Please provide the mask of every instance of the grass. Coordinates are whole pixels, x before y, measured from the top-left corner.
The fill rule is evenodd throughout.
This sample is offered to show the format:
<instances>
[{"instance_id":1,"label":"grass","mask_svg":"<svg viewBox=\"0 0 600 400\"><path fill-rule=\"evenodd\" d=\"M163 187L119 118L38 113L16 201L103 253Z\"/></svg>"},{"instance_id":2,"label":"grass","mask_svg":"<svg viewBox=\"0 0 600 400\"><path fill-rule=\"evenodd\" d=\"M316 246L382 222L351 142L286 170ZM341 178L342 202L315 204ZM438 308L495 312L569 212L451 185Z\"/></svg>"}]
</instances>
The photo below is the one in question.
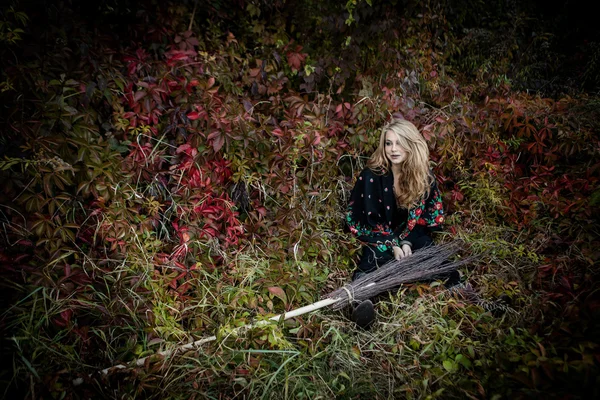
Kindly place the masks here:
<instances>
[{"instance_id":1,"label":"grass","mask_svg":"<svg viewBox=\"0 0 600 400\"><path fill-rule=\"evenodd\" d=\"M232 397L277 399L286 398L350 398L365 396L387 398L402 395L412 398L448 396L460 397L469 392L468 386L476 387L477 380L463 375L484 368L489 368L490 346L498 340L497 335L488 335L495 330L483 323L492 321L500 327L508 322L503 318L495 319L479 307L458 302L441 291L432 289L430 294L418 296L415 288L403 290L403 295L384 295L377 305L378 321L370 331L357 330L342 312L320 312L303 318L296 329L274 325L260 328L238 335L226 335L218 342L197 351L185 354L143 369L152 370L157 367L160 383L154 390L149 389L143 396L170 397L167 393L178 393L174 398L185 398L203 387L214 389L226 384ZM264 335L276 335L286 344L283 349L253 348ZM210 389L204 398L211 398ZM144 376L144 381L154 380Z\"/></svg>"}]
</instances>

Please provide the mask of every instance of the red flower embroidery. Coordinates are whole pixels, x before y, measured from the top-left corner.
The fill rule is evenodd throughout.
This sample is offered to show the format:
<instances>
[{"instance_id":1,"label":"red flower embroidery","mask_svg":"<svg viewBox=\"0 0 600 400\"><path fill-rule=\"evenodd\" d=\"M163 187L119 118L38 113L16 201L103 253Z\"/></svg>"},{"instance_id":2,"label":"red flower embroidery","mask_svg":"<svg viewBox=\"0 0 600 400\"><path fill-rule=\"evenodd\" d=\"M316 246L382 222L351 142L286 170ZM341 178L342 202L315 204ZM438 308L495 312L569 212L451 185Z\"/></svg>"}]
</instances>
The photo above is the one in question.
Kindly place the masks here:
<instances>
[{"instance_id":1,"label":"red flower embroidery","mask_svg":"<svg viewBox=\"0 0 600 400\"><path fill-rule=\"evenodd\" d=\"M412 230L415 226L416 225L416 221L415 219L411 219L408 223L408 225L407 223L409 229Z\"/></svg>"},{"instance_id":2,"label":"red flower embroidery","mask_svg":"<svg viewBox=\"0 0 600 400\"><path fill-rule=\"evenodd\" d=\"M443 206L441 202L436 202L434 206L436 210L442 210Z\"/></svg>"},{"instance_id":3,"label":"red flower embroidery","mask_svg":"<svg viewBox=\"0 0 600 400\"><path fill-rule=\"evenodd\" d=\"M415 211L415 215L420 216L422 214L422 210L421 208L417 208Z\"/></svg>"},{"instance_id":4,"label":"red flower embroidery","mask_svg":"<svg viewBox=\"0 0 600 400\"><path fill-rule=\"evenodd\" d=\"M440 215L436 217L435 220L436 223L440 224L444 222L444 216L442 215Z\"/></svg>"},{"instance_id":5,"label":"red flower embroidery","mask_svg":"<svg viewBox=\"0 0 600 400\"><path fill-rule=\"evenodd\" d=\"M427 225L426 221L422 218L421 217L418 221L417 219L417 224L425 226L423 225Z\"/></svg>"}]
</instances>

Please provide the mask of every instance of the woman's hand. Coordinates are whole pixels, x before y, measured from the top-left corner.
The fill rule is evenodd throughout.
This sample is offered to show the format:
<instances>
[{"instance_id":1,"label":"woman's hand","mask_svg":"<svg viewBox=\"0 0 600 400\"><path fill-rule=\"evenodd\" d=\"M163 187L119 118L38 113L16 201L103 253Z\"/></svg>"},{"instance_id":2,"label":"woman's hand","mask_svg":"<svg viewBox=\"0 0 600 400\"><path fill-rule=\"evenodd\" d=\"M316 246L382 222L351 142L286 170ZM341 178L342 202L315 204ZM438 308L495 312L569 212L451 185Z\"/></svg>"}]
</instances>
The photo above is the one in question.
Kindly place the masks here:
<instances>
[{"instance_id":1,"label":"woman's hand","mask_svg":"<svg viewBox=\"0 0 600 400\"><path fill-rule=\"evenodd\" d=\"M407 245L408 244L403 244L401 248L406 256L408 256L412 255L412 250L411 246Z\"/></svg>"},{"instance_id":2,"label":"woman's hand","mask_svg":"<svg viewBox=\"0 0 600 400\"><path fill-rule=\"evenodd\" d=\"M402 258L412 255L412 250L410 246L405 244L400 247L398 246L394 246L393 249L394 257L396 260L400 260Z\"/></svg>"}]
</instances>

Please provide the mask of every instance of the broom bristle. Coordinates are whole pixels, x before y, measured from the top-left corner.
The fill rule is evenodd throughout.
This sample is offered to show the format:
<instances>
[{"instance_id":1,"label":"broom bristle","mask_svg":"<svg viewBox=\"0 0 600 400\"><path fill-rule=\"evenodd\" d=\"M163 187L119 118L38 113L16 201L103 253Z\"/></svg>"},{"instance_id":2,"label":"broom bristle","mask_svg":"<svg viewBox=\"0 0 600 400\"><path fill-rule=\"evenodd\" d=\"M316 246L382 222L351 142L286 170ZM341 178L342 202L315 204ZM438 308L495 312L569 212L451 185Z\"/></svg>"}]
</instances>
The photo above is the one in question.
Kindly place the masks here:
<instances>
[{"instance_id":1,"label":"broom bristle","mask_svg":"<svg viewBox=\"0 0 600 400\"><path fill-rule=\"evenodd\" d=\"M362 277L327 295L326 299L339 297L341 299L330 307L334 309L339 309L354 301L362 301L383 293L404 283L431 279L454 270L470 261L470 257L449 261L450 257L457 254L463 246L463 241L456 240L445 244L427 247L414 252L410 257L390 261L377 270L367 274Z\"/></svg>"}]
</instances>

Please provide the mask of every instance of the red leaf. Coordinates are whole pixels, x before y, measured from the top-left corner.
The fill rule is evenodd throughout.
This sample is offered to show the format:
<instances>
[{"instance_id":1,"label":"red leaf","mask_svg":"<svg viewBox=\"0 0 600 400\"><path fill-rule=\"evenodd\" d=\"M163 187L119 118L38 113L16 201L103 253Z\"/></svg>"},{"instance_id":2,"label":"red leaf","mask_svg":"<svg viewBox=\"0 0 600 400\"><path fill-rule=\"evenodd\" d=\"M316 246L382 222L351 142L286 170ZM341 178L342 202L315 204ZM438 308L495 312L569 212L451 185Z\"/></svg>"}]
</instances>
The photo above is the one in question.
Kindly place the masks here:
<instances>
[{"instance_id":1,"label":"red leaf","mask_svg":"<svg viewBox=\"0 0 600 400\"><path fill-rule=\"evenodd\" d=\"M219 150L223 147L224 141L224 135L218 135L217 137L216 135L214 142L213 141L213 146L215 153L219 152Z\"/></svg>"},{"instance_id":2,"label":"red leaf","mask_svg":"<svg viewBox=\"0 0 600 400\"><path fill-rule=\"evenodd\" d=\"M139 91L135 93L134 98L135 101L138 101L147 95L146 91Z\"/></svg>"},{"instance_id":3,"label":"red leaf","mask_svg":"<svg viewBox=\"0 0 600 400\"><path fill-rule=\"evenodd\" d=\"M182 144L176 149L176 153L178 154L187 150L191 148L192 147L188 144Z\"/></svg>"},{"instance_id":4,"label":"red leaf","mask_svg":"<svg viewBox=\"0 0 600 400\"><path fill-rule=\"evenodd\" d=\"M433 128L433 124L428 124L422 128L422 133L426 141L429 141L433 135L432 128Z\"/></svg>"},{"instance_id":5,"label":"red leaf","mask_svg":"<svg viewBox=\"0 0 600 400\"><path fill-rule=\"evenodd\" d=\"M317 133L315 133L315 138L312 144L315 146L319 144L321 141L321 136Z\"/></svg>"},{"instance_id":6,"label":"red leaf","mask_svg":"<svg viewBox=\"0 0 600 400\"><path fill-rule=\"evenodd\" d=\"M200 117L199 113L195 111L194 111L187 114L188 119L193 121L199 119Z\"/></svg>"},{"instance_id":7,"label":"red leaf","mask_svg":"<svg viewBox=\"0 0 600 400\"><path fill-rule=\"evenodd\" d=\"M183 52L173 51L173 55L169 58L169 61L173 61L186 60L189 58L188 55Z\"/></svg>"},{"instance_id":8,"label":"red leaf","mask_svg":"<svg viewBox=\"0 0 600 400\"><path fill-rule=\"evenodd\" d=\"M306 59L307 55L306 53L300 53L301 49L302 51L302 46L296 46L296 47L295 51L291 51L286 54L289 66L294 70L296 71L300 70L301 66L305 59Z\"/></svg>"},{"instance_id":9,"label":"red leaf","mask_svg":"<svg viewBox=\"0 0 600 400\"><path fill-rule=\"evenodd\" d=\"M452 190L451 193L452 199L455 201L461 201L464 199L464 195L458 190Z\"/></svg>"},{"instance_id":10,"label":"red leaf","mask_svg":"<svg viewBox=\"0 0 600 400\"><path fill-rule=\"evenodd\" d=\"M215 82L215 78L211 76L208 80L207 82L207 86L206 89L210 89L214 84Z\"/></svg>"},{"instance_id":11,"label":"red leaf","mask_svg":"<svg viewBox=\"0 0 600 400\"><path fill-rule=\"evenodd\" d=\"M181 238L184 243L185 243L189 242L190 238L190 235L188 233L184 232L183 234L182 232Z\"/></svg>"},{"instance_id":12,"label":"red leaf","mask_svg":"<svg viewBox=\"0 0 600 400\"><path fill-rule=\"evenodd\" d=\"M287 303L287 297L284 291L279 287L268 287L269 292L271 293L282 300L285 303Z\"/></svg>"},{"instance_id":13,"label":"red leaf","mask_svg":"<svg viewBox=\"0 0 600 400\"><path fill-rule=\"evenodd\" d=\"M253 108L253 106L251 102L245 99L242 102L244 107L246 111L246 112L250 112Z\"/></svg>"},{"instance_id":14,"label":"red leaf","mask_svg":"<svg viewBox=\"0 0 600 400\"><path fill-rule=\"evenodd\" d=\"M73 311L69 309L65 310L60 313L61 318L67 322L69 322L73 314Z\"/></svg>"}]
</instances>

